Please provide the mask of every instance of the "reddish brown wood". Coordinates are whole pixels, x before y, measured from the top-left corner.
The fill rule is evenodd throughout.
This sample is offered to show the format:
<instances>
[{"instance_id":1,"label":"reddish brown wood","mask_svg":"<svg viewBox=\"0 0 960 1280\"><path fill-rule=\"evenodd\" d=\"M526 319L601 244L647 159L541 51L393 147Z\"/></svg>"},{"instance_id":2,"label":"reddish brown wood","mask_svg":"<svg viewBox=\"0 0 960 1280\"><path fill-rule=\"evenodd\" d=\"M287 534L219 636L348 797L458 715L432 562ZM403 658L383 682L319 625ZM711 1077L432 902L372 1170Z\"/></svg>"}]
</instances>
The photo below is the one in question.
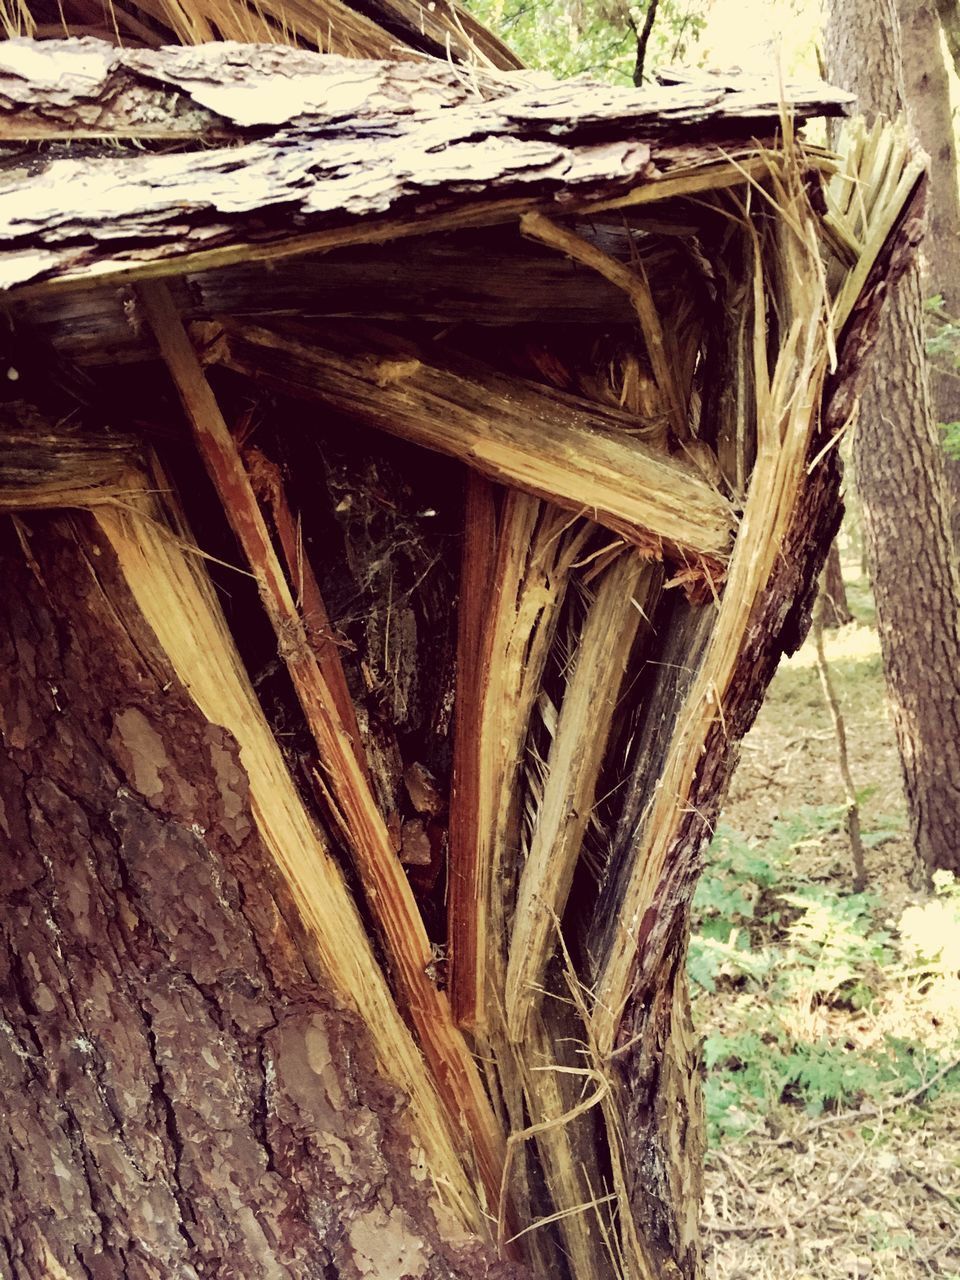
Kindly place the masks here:
<instances>
[{"instance_id":1,"label":"reddish brown wood","mask_svg":"<svg viewBox=\"0 0 960 1280\"><path fill-rule=\"evenodd\" d=\"M473 1027L482 993L478 991L476 907L481 895L477 857L480 805L476 787L480 767L478 757L483 744L478 730L482 706L484 633L490 602L490 588L496 557L495 487L479 474L470 471L466 484L463 549L458 617L457 681L448 881L448 955L451 1004L455 1020L463 1027Z\"/></svg>"}]
</instances>

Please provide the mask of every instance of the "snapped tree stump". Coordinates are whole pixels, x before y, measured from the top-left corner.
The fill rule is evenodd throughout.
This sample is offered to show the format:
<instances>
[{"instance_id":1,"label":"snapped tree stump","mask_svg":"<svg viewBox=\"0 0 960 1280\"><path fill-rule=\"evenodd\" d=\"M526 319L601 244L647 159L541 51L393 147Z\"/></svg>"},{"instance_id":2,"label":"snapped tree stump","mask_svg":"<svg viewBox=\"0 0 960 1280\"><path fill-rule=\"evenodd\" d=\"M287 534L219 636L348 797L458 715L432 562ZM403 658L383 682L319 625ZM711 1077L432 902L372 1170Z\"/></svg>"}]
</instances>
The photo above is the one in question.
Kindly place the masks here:
<instances>
[{"instance_id":1,"label":"snapped tree stump","mask_svg":"<svg viewBox=\"0 0 960 1280\"><path fill-rule=\"evenodd\" d=\"M6 866L2 896L0 1268L12 1277L440 1277L697 1278L702 1118L684 966L693 886L738 750L780 657L802 642L821 565L840 518L837 448L883 294L917 241L923 170L896 129L849 130L839 156L797 142L795 125L847 101L834 91L702 78L645 93L463 71L437 63L352 61L272 46L121 50L96 41L19 41L0 50L0 116L10 180L0 190L0 278L11 317L0 381L0 506L4 508L0 808Z\"/></svg>"}]
</instances>

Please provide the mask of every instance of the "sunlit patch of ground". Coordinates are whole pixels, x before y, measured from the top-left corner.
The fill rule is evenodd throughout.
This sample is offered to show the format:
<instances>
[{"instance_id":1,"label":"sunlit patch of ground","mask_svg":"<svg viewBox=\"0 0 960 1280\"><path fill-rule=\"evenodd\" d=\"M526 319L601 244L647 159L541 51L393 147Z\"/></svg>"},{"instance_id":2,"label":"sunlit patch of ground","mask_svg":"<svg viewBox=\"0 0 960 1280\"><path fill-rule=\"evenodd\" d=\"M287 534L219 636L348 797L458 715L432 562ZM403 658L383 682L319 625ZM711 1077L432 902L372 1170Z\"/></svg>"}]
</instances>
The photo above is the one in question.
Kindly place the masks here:
<instances>
[{"instance_id":1,"label":"sunlit patch of ground","mask_svg":"<svg viewBox=\"0 0 960 1280\"><path fill-rule=\"evenodd\" d=\"M920 1083L911 1089L893 1087L817 1115L784 1101L746 1136L724 1139L708 1153L704 1220L710 1280L897 1280L928 1275L960 1280L960 1093L954 1088L938 1092L937 1070L960 1059L960 985L946 964L940 981L916 980L902 964L886 976L871 975L876 997L865 1010L796 998L795 1007L779 1009L799 1039L841 1041L855 1054L880 1049L892 1035L917 1047ZM907 828L898 761L884 692L880 654L868 593L854 583L850 600L859 621L828 636L827 651L847 725L852 768L867 828L884 833L866 853L870 892L882 896L883 914L894 932L909 927L910 909L927 911L915 923L928 932L938 927L936 913L917 881ZM781 820L810 806L841 805L843 796L836 760L836 745L809 644L780 669L744 751L722 820L763 847ZM791 853L790 870L805 881L843 895L849 890L852 868L845 834L837 830L801 841ZM762 992L720 986L714 995L697 995L698 1023L703 1034L730 1033L745 1015L744 1000L763 1000Z\"/></svg>"},{"instance_id":2,"label":"sunlit patch of ground","mask_svg":"<svg viewBox=\"0 0 960 1280\"><path fill-rule=\"evenodd\" d=\"M875 664L880 658L879 638L874 626L854 622L846 626L825 633L825 651L829 663L843 662L852 663L871 662ZM812 644L807 643L793 656L784 660L783 666L786 671L816 666L815 652Z\"/></svg>"}]
</instances>

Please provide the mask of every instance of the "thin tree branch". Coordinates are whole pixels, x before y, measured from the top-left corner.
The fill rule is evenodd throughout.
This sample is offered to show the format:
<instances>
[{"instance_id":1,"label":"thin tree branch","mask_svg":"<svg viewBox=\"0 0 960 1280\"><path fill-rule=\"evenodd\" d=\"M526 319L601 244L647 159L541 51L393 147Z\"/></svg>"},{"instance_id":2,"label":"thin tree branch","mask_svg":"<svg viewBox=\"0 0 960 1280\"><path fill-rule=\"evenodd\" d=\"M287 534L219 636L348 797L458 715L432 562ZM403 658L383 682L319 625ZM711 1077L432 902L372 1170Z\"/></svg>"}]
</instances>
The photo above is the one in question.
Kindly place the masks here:
<instances>
[{"instance_id":1,"label":"thin tree branch","mask_svg":"<svg viewBox=\"0 0 960 1280\"><path fill-rule=\"evenodd\" d=\"M813 613L813 634L816 656L816 663L824 696L832 721L836 738L838 762L844 792L846 808L846 824L854 867L853 891L857 893L863 892L866 887L866 874L860 824L859 806L850 768L844 719L838 701L825 651L824 638L824 609L826 597L825 573L821 579L820 589Z\"/></svg>"},{"instance_id":2,"label":"thin tree branch","mask_svg":"<svg viewBox=\"0 0 960 1280\"><path fill-rule=\"evenodd\" d=\"M632 78L635 86L640 87L644 79L644 68L647 49L659 6L659 0L648 0L648 5L644 20L643 26L637 36L636 60Z\"/></svg>"}]
</instances>

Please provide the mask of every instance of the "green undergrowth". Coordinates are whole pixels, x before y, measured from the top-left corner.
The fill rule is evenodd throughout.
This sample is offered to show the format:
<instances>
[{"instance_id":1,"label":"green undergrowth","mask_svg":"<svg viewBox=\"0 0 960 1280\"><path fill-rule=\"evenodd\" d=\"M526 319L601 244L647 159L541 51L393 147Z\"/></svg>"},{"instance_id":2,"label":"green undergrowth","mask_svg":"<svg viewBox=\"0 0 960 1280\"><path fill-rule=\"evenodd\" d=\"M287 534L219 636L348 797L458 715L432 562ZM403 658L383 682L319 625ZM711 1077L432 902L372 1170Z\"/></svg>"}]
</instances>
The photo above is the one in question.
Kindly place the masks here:
<instances>
[{"instance_id":1,"label":"green undergrowth","mask_svg":"<svg viewBox=\"0 0 960 1280\"><path fill-rule=\"evenodd\" d=\"M706 1111L711 1144L764 1126L779 1127L785 1107L813 1114L869 1104L886 1108L922 1086L957 1055L960 1044L960 884L948 873L937 873L935 891L892 913L881 892L846 893L837 885L802 876L802 846L842 831L843 810L834 806L810 806L774 822L762 843L722 825L714 837L694 903L693 933L688 965L697 1023L703 1036ZM866 824L865 844L873 848L898 835L899 819L879 815ZM930 1096L939 1088L960 1088L960 1070L948 1072L923 1096Z\"/></svg>"}]
</instances>

